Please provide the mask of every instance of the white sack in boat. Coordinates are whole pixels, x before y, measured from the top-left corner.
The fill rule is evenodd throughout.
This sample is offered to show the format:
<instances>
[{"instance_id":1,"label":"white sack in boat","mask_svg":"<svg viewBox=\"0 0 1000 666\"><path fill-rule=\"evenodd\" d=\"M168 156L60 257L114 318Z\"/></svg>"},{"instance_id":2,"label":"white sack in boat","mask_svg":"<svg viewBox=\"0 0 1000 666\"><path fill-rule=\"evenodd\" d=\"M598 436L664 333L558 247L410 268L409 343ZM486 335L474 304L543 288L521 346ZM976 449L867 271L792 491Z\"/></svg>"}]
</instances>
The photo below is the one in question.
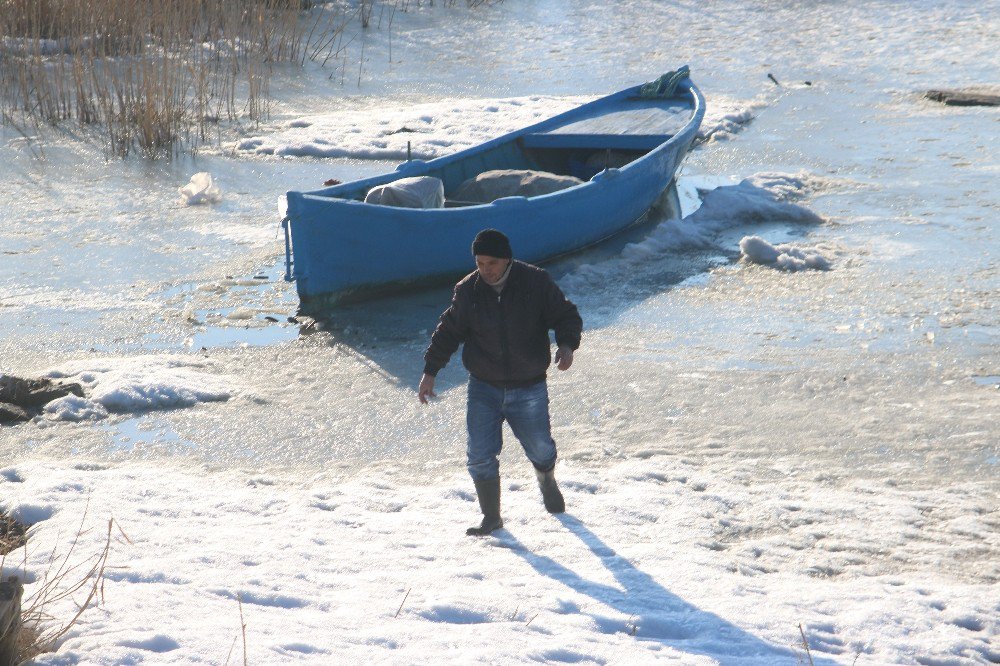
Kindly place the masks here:
<instances>
[{"instance_id":1,"label":"white sack in boat","mask_svg":"<svg viewBox=\"0 0 1000 666\"><path fill-rule=\"evenodd\" d=\"M581 184L584 181L574 177L539 171L527 170L495 170L482 173L460 185L451 198L458 201L488 203L500 198L511 196L521 196L530 197L544 195Z\"/></svg>"},{"instance_id":2,"label":"white sack in boat","mask_svg":"<svg viewBox=\"0 0 1000 666\"><path fill-rule=\"evenodd\" d=\"M218 203L222 199L221 189L213 183L212 175L207 172L200 172L193 175L189 183L178 190L181 197L180 202L189 205L193 205L205 203Z\"/></svg>"},{"instance_id":3,"label":"white sack in boat","mask_svg":"<svg viewBox=\"0 0 1000 666\"><path fill-rule=\"evenodd\" d=\"M429 208L442 208L444 204L444 192L442 180L428 176L420 176L400 179L387 184L374 187L367 194L364 201L367 203L398 207L431 209Z\"/></svg>"}]
</instances>

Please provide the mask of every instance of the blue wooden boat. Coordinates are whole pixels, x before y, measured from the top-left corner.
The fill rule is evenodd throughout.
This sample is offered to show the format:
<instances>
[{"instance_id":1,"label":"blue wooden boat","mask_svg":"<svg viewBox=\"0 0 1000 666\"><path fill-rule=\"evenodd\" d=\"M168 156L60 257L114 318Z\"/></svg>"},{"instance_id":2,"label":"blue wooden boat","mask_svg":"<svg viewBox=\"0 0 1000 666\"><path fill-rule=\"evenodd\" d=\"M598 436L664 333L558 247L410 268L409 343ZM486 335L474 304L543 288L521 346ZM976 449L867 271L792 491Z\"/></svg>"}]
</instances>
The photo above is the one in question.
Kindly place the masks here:
<instances>
[{"instance_id":1,"label":"blue wooden boat","mask_svg":"<svg viewBox=\"0 0 1000 666\"><path fill-rule=\"evenodd\" d=\"M669 96L649 96L649 85L632 87L474 147L430 161L412 160L398 166L395 172L308 192L289 191L283 224L286 241L286 279L295 281L303 311L461 277L475 268L469 250L474 236L484 228L497 228L509 236L516 258L536 263L595 244L644 219L650 207L665 194L677 199L672 177L692 142L704 115L704 98L682 69ZM541 196L513 196L478 205L452 205L447 199L463 182L485 171L501 169L533 169L559 174L577 174L596 153L610 155L613 150L620 168L595 168L596 173L582 184ZM413 176L435 176L443 181L446 203L444 208L420 209L368 204L363 201L370 188Z\"/></svg>"}]
</instances>

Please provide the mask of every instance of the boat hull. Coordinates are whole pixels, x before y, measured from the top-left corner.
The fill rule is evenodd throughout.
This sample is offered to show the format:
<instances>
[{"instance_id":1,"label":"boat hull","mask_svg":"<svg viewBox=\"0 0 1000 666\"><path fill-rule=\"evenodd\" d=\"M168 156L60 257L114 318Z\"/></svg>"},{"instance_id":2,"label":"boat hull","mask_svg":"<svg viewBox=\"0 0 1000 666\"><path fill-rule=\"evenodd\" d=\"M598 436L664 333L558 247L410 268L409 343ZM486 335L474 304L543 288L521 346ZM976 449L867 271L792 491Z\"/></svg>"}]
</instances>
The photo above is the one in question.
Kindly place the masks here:
<instances>
[{"instance_id":1,"label":"boat hull","mask_svg":"<svg viewBox=\"0 0 1000 666\"><path fill-rule=\"evenodd\" d=\"M691 117L681 130L625 166L601 170L588 183L538 197L506 197L484 205L424 210L372 205L336 194L355 192L399 178L425 174L441 176L448 187L469 174L492 168L491 158L500 165L504 153L522 147L526 137L573 119L574 111L474 148L429 162L411 162L400 166L396 173L313 193L288 192L286 227L288 277L295 280L303 311L442 281L466 274L474 268L470 250L475 235L484 228L495 228L507 234L518 258L535 264L595 244L640 221L672 181L676 170L694 138L704 112L704 103L697 89L688 82L683 93L690 95ZM586 105L582 109L609 102L636 93L634 88Z\"/></svg>"}]
</instances>

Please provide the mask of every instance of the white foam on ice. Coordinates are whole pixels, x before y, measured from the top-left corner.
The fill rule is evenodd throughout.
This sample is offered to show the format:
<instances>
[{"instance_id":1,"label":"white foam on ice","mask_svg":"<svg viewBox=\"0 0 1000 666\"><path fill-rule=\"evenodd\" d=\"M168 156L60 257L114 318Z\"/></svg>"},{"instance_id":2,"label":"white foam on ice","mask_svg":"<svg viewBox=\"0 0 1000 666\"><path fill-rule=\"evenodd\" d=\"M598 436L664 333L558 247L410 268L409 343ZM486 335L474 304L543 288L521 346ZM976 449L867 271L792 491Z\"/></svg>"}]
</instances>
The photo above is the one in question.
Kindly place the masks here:
<instances>
[{"instance_id":1,"label":"white foam on ice","mask_svg":"<svg viewBox=\"0 0 1000 666\"><path fill-rule=\"evenodd\" d=\"M76 421L99 420L107 417L109 413L102 404L80 396L70 395L51 401L45 405L43 411L48 419L62 421Z\"/></svg>"}]
</instances>

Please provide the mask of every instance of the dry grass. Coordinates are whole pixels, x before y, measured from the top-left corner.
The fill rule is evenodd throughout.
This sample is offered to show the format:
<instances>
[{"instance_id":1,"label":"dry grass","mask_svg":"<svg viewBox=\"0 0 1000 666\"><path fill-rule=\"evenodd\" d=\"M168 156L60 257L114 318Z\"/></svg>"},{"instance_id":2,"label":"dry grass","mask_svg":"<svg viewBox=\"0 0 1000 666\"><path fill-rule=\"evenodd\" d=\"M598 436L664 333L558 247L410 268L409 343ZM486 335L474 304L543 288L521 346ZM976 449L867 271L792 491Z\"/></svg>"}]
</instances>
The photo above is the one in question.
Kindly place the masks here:
<instances>
[{"instance_id":1,"label":"dry grass","mask_svg":"<svg viewBox=\"0 0 1000 666\"><path fill-rule=\"evenodd\" d=\"M26 526L0 511L0 556L5 556L9 553L22 547L27 543L27 530Z\"/></svg>"},{"instance_id":2,"label":"dry grass","mask_svg":"<svg viewBox=\"0 0 1000 666\"><path fill-rule=\"evenodd\" d=\"M74 122L102 131L113 154L125 156L134 151L153 156L185 144L195 146L206 139L212 126L222 121L257 122L267 117L269 80L275 63L304 63L306 59L329 58L328 50L337 49L338 37L353 18L350 4L303 9L303 0L166 0L151 3L140 0L0 0L0 108L5 118L23 125Z\"/></svg>"},{"instance_id":3,"label":"dry grass","mask_svg":"<svg viewBox=\"0 0 1000 666\"><path fill-rule=\"evenodd\" d=\"M7 599L6 591L0 599L0 659L4 662L3 666L17 656L24 654L23 647L30 639L25 632L20 631L19 619L17 613L21 601L17 577L8 576L6 568L8 554L25 546L27 541L27 527L0 511L0 583L14 585L14 599ZM10 638L14 639L12 646ZM12 632L17 632L13 637Z\"/></svg>"},{"instance_id":4,"label":"dry grass","mask_svg":"<svg viewBox=\"0 0 1000 666\"><path fill-rule=\"evenodd\" d=\"M32 583L35 588L30 597L22 601L20 631L17 639L18 663L28 660L53 649L61 638L73 628L87 609L104 602L104 576L113 541L120 540L132 543L114 520L109 518L100 551L95 554L81 556L78 551L81 540L92 530L84 528L87 517L86 510L76 533L63 556L57 556L58 545L50 555L47 568L41 580ZM69 620L52 617L53 605L69 599L77 610ZM27 544L24 525L14 531L21 533L20 546L24 554L19 565L23 572L27 564ZM0 560L0 568L8 564L8 551Z\"/></svg>"},{"instance_id":5,"label":"dry grass","mask_svg":"<svg viewBox=\"0 0 1000 666\"><path fill-rule=\"evenodd\" d=\"M415 0L179 0L0 0L0 116L6 124L21 127L60 125L69 121L97 131L114 155L127 156L135 151L151 157L204 143L220 123L257 123L267 118L270 105L269 82L276 64L346 63L346 49L354 38L343 38L352 23L367 29L374 17L392 16L398 8L405 12ZM464 0L471 7L501 0Z\"/></svg>"},{"instance_id":6,"label":"dry grass","mask_svg":"<svg viewBox=\"0 0 1000 666\"><path fill-rule=\"evenodd\" d=\"M103 547L99 553L84 557L74 564L74 555L79 539L90 530L79 529L65 556L57 560L54 551L50 563L50 567L35 591L22 608L22 623L31 642L24 641L24 651L20 657L26 660L52 649L65 634L72 628L87 609L104 601L104 574L111 548L113 533L117 525L113 519L109 519ZM72 599L77 611L75 615L67 621L59 621L48 613L52 605L64 599Z\"/></svg>"}]
</instances>

